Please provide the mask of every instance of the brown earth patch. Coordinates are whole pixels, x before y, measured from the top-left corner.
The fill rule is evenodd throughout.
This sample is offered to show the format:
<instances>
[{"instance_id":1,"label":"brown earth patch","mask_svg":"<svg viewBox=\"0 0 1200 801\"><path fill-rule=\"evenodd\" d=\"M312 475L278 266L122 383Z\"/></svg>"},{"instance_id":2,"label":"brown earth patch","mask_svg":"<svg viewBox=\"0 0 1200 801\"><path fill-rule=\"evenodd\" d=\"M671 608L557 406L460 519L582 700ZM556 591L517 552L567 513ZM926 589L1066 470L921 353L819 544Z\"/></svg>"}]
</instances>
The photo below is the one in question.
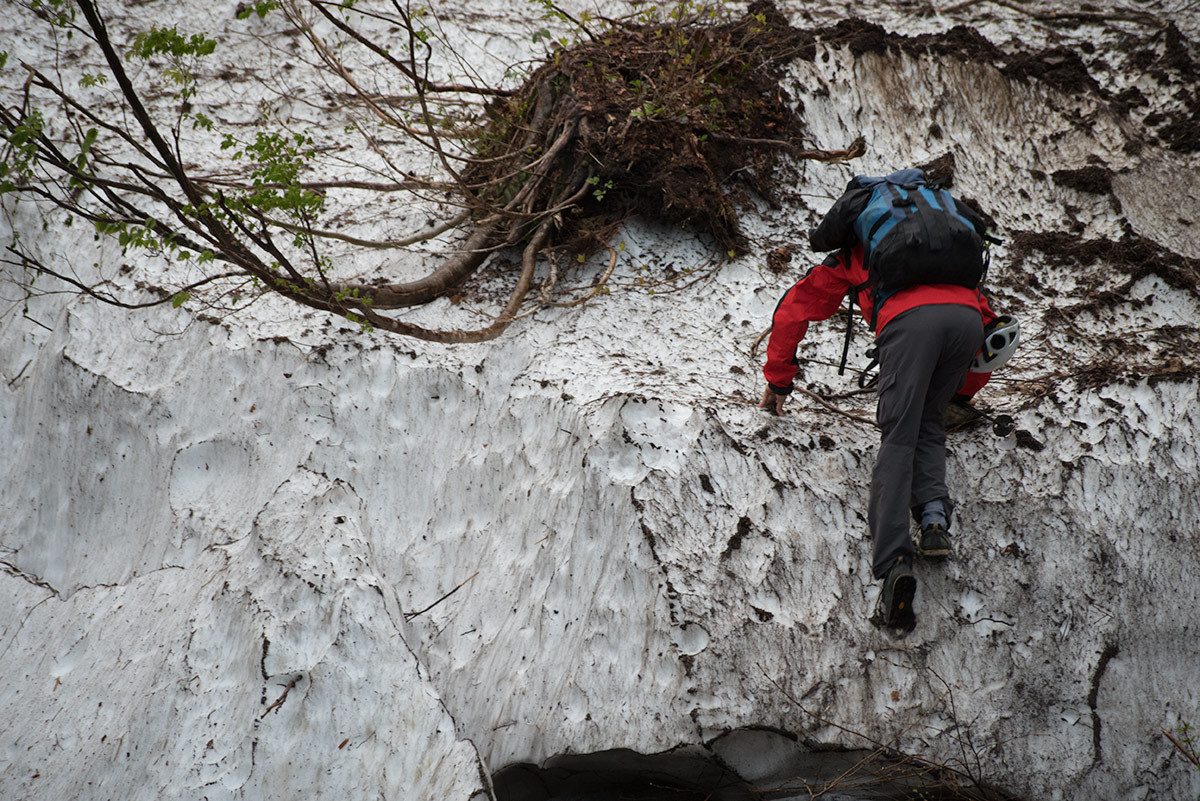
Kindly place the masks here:
<instances>
[{"instance_id":1,"label":"brown earth patch","mask_svg":"<svg viewBox=\"0 0 1200 801\"><path fill-rule=\"evenodd\" d=\"M536 148L549 153L557 136L570 139L569 148L553 161L541 165L547 171L546 190L587 182L587 190L558 240L583 253L604 246L615 222L638 214L713 237L720 251L742 252L747 244L738 227L738 205L750 202L752 193L775 204L777 186L773 173L782 153L797 151L805 133L801 106L780 86L784 67L813 44L769 2L755 2L742 19L714 24L623 25L553 54L527 81L516 95L492 106L477 163L465 175L470 183L490 187L489 200L497 206L514 187L503 178L530 155L516 144L531 131L544 131Z\"/></svg>"},{"instance_id":2,"label":"brown earth patch","mask_svg":"<svg viewBox=\"0 0 1200 801\"><path fill-rule=\"evenodd\" d=\"M1051 177L1056 184L1087 193L1098 194L1109 194L1112 190L1112 170L1097 166L1089 166L1084 168L1069 170L1059 170L1052 173Z\"/></svg>"},{"instance_id":3,"label":"brown earth patch","mask_svg":"<svg viewBox=\"0 0 1200 801\"><path fill-rule=\"evenodd\" d=\"M1109 315L1120 305L1132 310L1144 307L1153 300L1152 296L1133 297L1132 290L1137 281L1154 276L1170 287L1200 297L1200 260L1187 258L1129 231L1119 240L1103 239L1083 240L1063 232L1019 232L1012 240L1013 267L1020 268L1034 251L1044 254L1048 265L1079 271L1078 288L1068 296L1058 299L1044 311L1043 320L1047 330L1072 326L1078 314ZM1134 336L1118 333L1090 338L1080 353L1094 354L1086 362L1072 366L1066 356L1050 377L1072 378L1084 386L1098 387L1116 382L1133 383L1146 380L1153 384L1164 381L1190 381L1200 377L1200 364L1195 356L1200 350L1200 330L1194 326L1160 325L1143 329ZM1044 293L1036 274L1029 273L1018 279ZM1036 395L1045 394L1052 383L1040 387L1036 379L1027 388Z\"/></svg>"},{"instance_id":4,"label":"brown earth patch","mask_svg":"<svg viewBox=\"0 0 1200 801\"><path fill-rule=\"evenodd\" d=\"M1051 264L1063 267L1089 267L1103 262L1129 277L1127 285L1148 276L1156 276L1172 288L1183 290L1200 297L1200 260L1192 259L1172 251L1145 237L1129 232L1117 241L1105 238L1085 240L1064 232L1024 232L1014 234L1010 251L1014 268L1021 267L1032 251L1042 252Z\"/></svg>"}]
</instances>

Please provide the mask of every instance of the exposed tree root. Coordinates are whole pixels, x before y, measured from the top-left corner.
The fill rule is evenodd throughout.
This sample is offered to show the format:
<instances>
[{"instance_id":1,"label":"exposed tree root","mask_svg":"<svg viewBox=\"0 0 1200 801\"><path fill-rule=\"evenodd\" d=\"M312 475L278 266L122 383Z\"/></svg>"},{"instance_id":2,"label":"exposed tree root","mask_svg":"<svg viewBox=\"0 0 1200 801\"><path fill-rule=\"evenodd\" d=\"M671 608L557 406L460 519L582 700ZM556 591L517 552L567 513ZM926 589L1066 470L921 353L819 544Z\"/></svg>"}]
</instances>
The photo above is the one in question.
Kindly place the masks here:
<instances>
[{"instance_id":1,"label":"exposed tree root","mask_svg":"<svg viewBox=\"0 0 1200 801\"><path fill-rule=\"evenodd\" d=\"M751 192L774 198L773 168L780 153L796 159L843 160L860 156L866 148L861 137L845 149L828 151L802 147L803 123L779 84L779 72L802 44L798 35L770 3L757 3L740 20L704 23L694 20L668 25L624 25L556 54L531 75L520 90L490 106L478 154L461 176L478 204L493 211L477 223L459 253L428 276L408 284L378 286L334 285L335 292L370 299L370 323L392 330L378 311L422 304L457 287L481 265L494 248L521 243L525 247L516 293L529 288L524 276L551 249L563 245L578 254L609 246L592 232L612 230L613 223L640 214L712 236L717 250L735 252L745 247L737 223L739 204L749 201ZM515 294L496 323L478 331L406 333L446 341L474 341L494 335L506 325ZM550 295L558 281L557 262L550 258L552 276L543 287L537 306L557 305ZM616 266L611 257L605 275L587 296L565 303L572 306L595 295ZM551 228L530 222L554 214L558 222Z\"/></svg>"}]
</instances>

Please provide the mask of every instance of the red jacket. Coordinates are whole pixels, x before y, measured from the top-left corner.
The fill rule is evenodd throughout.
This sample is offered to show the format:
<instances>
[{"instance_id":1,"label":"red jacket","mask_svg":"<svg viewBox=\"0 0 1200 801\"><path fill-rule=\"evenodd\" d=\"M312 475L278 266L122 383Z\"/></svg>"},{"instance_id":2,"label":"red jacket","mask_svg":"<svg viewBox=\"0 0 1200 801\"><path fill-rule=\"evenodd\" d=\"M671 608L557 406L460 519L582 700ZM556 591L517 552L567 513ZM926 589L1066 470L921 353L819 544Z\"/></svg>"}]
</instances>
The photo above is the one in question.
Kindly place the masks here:
<instances>
[{"instance_id":1,"label":"red jacket","mask_svg":"<svg viewBox=\"0 0 1200 801\"><path fill-rule=\"evenodd\" d=\"M797 369L796 352L798 344L805 336L809 323L827 319L837 313L849 291L867 282L867 271L862 262L862 246L856 245L830 256L789 289L780 301L773 316L773 326L767 349L767 359L763 373L772 390L782 395L790 392ZM959 304L978 309L985 325L996 317L982 291L957 285L935 284L908 287L893 294L881 305L876 322L876 336L893 319L903 312L920 305ZM991 374L969 373L959 394L971 397L985 384ZM873 307L871 289L863 288L857 294L856 302L864 319L871 322Z\"/></svg>"}]
</instances>

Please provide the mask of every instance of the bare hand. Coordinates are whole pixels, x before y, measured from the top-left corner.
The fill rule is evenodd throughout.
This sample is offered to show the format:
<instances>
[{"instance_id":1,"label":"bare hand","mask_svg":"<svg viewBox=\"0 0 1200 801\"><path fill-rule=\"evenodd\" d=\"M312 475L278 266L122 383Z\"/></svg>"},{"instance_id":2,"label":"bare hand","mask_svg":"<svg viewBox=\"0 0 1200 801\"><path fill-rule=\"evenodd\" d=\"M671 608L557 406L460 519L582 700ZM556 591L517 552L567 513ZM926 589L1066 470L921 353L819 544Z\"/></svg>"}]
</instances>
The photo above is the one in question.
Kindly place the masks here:
<instances>
[{"instance_id":1,"label":"bare hand","mask_svg":"<svg viewBox=\"0 0 1200 801\"><path fill-rule=\"evenodd\" d=\"M763 397L757 408L766 409L777 416L783 414L783 407L787 396L777 394L768 387L764 391Z\"/></svg>"}]
</instances>

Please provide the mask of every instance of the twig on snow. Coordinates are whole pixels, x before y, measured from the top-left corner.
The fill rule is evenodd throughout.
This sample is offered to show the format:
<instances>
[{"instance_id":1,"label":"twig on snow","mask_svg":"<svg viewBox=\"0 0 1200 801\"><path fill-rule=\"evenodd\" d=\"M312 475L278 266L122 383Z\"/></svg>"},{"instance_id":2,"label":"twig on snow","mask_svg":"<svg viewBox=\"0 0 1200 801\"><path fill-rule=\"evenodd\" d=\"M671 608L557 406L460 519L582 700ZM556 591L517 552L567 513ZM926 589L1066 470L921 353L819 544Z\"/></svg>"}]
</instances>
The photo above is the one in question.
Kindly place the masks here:
<instances>
[{"instance_id":1,"label":"twig on snow","mask_svg":"<svg viewBox=\"0 0 1200 801\"><path fill-rule=\"evenodd\" d=\"M1164 735L1190 762L1200 769L1200 758L1183 744L1179 739L1166 729L1160 729Z\"/></svg>"},{"instance_id":2,"label":"twig on snow","mask_svg":"<svg viewBox=\"0 0 1200 801\"><path fill-rule=\"evenodd\" d=\"M414 612L405 613L405 619L411 619L422 614L440 603L454 594L466 584L478 575L479 571L476 572L460 583L454 588L421 610Z\"/></svg>"},{"instance_id":3,"label":"twig on snow","mask_svg":"<svg viewBox=\"0 0 1200 801\"><path fill-rule=\"evenodd\" d=\"M875 427L875 422L865 417L839 408L820 395L809 390L799 387L794 387L795 391L818 402L822 406L832 412L868 426Z\"/></svg>"},{"instance_id":4,"label":"twig on snow","mask_svg":"<svg viewBox=\"0 0 1200 801\"><path fill-rule=\"evenodd\" d=\"M302 674L298 674L284 685L284 689L281 695L271 704L267 707L260 717L260 719L265 718L267 714L273 711L277 712L278 708L282 705L293 687L303 678Z\"/></svg>"}]
</instances>

